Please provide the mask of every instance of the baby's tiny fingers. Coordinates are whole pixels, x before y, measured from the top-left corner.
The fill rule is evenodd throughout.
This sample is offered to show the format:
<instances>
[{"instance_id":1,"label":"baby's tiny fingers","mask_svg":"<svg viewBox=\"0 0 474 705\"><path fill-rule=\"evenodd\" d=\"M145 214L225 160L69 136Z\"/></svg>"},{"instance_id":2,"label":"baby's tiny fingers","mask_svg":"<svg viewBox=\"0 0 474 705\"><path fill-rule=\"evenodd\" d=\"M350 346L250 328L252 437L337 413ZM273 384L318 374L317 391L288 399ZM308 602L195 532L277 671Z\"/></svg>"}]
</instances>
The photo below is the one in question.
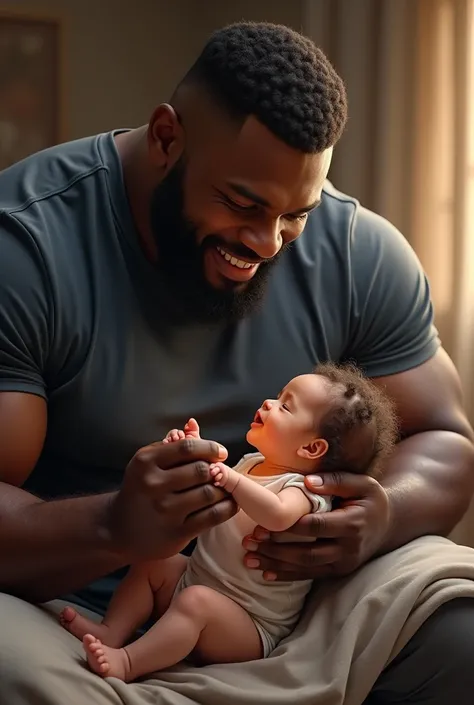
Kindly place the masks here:
<instances>
[{"instance_id":1,"label":"baby's tiny fingers","mask_svg":"<svg viewBox=\"0 0 474 705\"><path fill-rule=\"evenodd\" d=\"M178 432L179 438L179 440L181 440L185 438L185 434L183 430L179 430Z\"/></svg>"}]
</instances>

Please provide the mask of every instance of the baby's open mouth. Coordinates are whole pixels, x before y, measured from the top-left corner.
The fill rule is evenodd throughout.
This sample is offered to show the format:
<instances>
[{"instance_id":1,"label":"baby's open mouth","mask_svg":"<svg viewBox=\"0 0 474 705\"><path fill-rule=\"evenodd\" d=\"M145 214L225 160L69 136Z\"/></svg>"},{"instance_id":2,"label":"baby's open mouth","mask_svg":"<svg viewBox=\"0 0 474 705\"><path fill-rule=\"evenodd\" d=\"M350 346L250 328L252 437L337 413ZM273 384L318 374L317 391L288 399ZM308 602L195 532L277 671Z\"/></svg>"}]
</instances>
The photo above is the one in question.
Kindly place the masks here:
<instances>
[{"instance_id":1,"label":"baby's open mouth","mask_svg":"<svg viewBox=\"0 0 474 705\"><path fill-rule=\"evenodd\" d=\"M254 417L253 422L254 423L258 424L263 425L263 421L259 410L258 409Z\"/></svg>"}]
</instances>

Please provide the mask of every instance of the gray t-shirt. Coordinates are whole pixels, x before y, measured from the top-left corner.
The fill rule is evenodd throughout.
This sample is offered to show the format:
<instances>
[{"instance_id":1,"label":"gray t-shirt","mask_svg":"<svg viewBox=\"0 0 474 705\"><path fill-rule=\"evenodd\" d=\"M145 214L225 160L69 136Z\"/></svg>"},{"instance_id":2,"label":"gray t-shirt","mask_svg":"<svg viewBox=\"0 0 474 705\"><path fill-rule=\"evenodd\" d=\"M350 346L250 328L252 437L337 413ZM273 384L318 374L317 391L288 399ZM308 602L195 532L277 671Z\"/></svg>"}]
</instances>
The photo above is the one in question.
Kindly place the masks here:
<instances>
[{"instance_id":1,"label":"gray t-shirt","mask_svg":"<svg viewBox=\"0 0 474 705\"><path fill-rule=\"evenodd\" d=\"M326 183L320 207L310 217L303 235L286 251L273 271L262 310L235 325L193 326L171 329L161 322L156 270L142 252L129 208L113 132L54 147L31 157L0 173L0 391L29 392L48 399L48 431L43 453L25 488L47 498L117 488L127 463L139 447L162 438L171 427L180 427L192 415L199 420L203 436L220 441L228 448L232 464L250 449L244 440L248 424L263 399L276 394L293 376L310 371L318 361L354 359L370 376L388 375L415 367L430 358L439 346L426 278L410 246L393 226ZM86 596L97 602L111 586L104 581Z\"/></svg>"}]
</instances>

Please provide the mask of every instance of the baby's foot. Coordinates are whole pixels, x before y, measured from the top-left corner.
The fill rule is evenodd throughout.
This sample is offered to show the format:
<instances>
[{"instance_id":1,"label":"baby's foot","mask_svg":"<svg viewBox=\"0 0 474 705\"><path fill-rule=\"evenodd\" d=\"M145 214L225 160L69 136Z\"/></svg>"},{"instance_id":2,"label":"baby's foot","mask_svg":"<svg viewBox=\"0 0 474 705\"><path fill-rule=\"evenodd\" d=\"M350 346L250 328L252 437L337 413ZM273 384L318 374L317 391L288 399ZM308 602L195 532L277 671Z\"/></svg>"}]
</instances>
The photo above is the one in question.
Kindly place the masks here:
<instances>
[{"instance_id":1,"label":"baby's foot","mask_svg":"<svg viewBox=\"0 0 474 705\"><path fill-rule=\"evenodd\" d=\"M108 628L106 627L86 618L79 613L72 607L66 607L61 611L59 618L60 624L72 634L81 640L87 634L91 634L105 641L106 641Z\"/></svg>"},{"instance_id":2,"label":"baby's foot","mask_svg":"<svg viewBox=\"0 0 474 705\"><path fill-rule=\"evenodd\" d=\"M195 418L190 418L184 427L185 437L188 438L200 439L200 428Z\"/></svg>"},{"instance_id":3,"label":"baby's foot","mask_svg":"<svg viewBox=\"0 0 474 705\"><path fill-rule=\"evenodd\" d=\"M190 418L184 427L184 430L176 429L171 429L163 440L165 444L177 442L181 440L191 438L196 439L200 439L200 430L199 426L197 422L194 418Z\"/></svg>"},{"instance_id":4,"label":"baby's foot","mask_svg":"<svg viewBox=\"0 0 474 705\"><path fill-rule=\"evenodd\" d=\"M86 634L83 639L83 644L86 654L88 663L91 670L102 677L114 677L127 682L130 671L129 659L124 648L117 649L104 645L101 641L91 634Z\"/></svg>"}]
</instances>

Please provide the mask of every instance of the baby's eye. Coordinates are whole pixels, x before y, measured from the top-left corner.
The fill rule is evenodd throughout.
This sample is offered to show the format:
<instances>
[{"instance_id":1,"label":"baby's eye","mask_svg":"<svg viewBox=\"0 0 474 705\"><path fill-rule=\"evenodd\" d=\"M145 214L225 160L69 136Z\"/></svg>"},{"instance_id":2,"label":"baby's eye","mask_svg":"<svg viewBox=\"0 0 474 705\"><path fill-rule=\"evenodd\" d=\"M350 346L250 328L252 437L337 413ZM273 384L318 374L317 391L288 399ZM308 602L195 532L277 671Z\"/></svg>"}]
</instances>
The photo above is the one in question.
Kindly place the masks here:
<instances>
[{"instance_id":1,"label":"baby's eye","mask_svg":"<svg viewBox=\"0 0 474 705\"><path fill-rule=\"evenodd\" d=\"M288 406L286 404L282 404L282 408L287 411L289 412L290 410Z\"/></svg>"}]
</instances>

